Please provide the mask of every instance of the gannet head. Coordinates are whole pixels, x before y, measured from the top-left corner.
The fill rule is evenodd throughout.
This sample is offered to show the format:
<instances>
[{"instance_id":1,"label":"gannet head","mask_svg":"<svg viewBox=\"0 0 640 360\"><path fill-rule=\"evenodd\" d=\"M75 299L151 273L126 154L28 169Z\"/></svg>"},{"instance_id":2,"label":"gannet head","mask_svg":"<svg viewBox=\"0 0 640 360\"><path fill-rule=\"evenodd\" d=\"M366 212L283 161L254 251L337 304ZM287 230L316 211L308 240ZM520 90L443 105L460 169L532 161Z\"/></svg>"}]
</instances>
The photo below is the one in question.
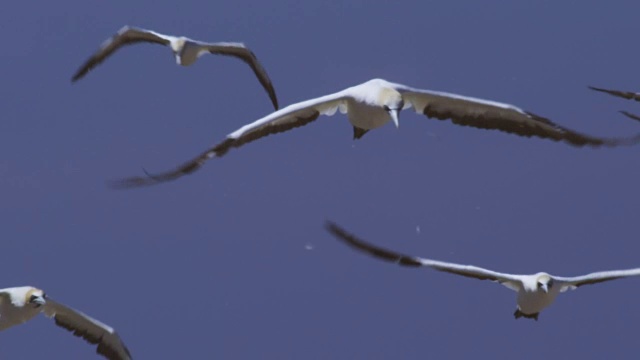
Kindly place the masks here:
<instances>
[{"instance_id":1,"label":"gannet head","mask_svg":"<svg viewBox=\"0 0 640 360\"><path fill-rule=\"evenodd\" d=\"M29 304L36 308L46 304L46 295L43 290L31 287L30 287L28 291L25 293L24 304Z\"/></svg>"},{"instance_id":2,"label":"gannet head","mask_svg":"<svg viewBox=\"0 0 640 360\"><path fill-rule=\"evenodd\" d=\"M536 281L536 285L537 289L547 293L549 292L553 285L553 280L550 275L543 273L537 277Z\"/></svg>"},{"instance_id":3,"label":"gannet head","mask_svg":"<svg viewBox=\"0 0 640 360\"><path fill-rule=\"evenodd\" d=\"M183 64L182 56L185 45L188 40L186 37L179 37L177 38L173 38L170 43L170 47L175 56L176 62L179 66Z\"/></svg>"},{"instance_id":4,"label":"gannet head","mask_svg":"<svg viewBox=\"0 0 640 360\"><path fill-rule=\"evenodd\" d=\"M382 107L390 116L393 121L398 128L399 126L399 112L403 109L404 105L404 101L401 94L393 88L383 88L380 92L378 98L378 102Z\"/></svg>"}]
</instances>

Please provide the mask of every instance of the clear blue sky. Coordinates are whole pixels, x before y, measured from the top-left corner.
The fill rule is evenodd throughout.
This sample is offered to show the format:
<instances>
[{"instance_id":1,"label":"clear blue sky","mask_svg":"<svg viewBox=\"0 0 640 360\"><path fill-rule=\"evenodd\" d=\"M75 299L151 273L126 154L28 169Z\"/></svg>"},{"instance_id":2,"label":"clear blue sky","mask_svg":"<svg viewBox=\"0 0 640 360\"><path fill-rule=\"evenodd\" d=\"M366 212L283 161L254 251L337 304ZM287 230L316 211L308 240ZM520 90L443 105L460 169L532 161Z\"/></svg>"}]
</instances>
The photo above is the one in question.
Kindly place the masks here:
<instances>
[{"instance_id":1,"label":"clear blue sky","mask_svg":"<svg viewBox=\"0 0 640 360\"><path fill-rule=\"evenodd\" d=\"M234 59L210 56L187 68L176 66L169 49L142 44L123 49L78 83L71 85L70 76L107 37L126 24L208 41L242 41L252 48L271 76L282 106L337 91L376 77L420 88L446 91L511 103L577 130L602 137L640 133L640 125L617 114L620 109L640 112L640 104L589 91L587 85L638 91L638 1L415 1L160 1L115 2L79 1L6 2L0 15L4 50L0 55L0 207L2 243L2 287L34 284L54 298L116 327L136 359L240 359L519 358L637 358L640 279L620 280L565 293L535 321L514 320L515 294L502 286L427 270L404 269L368 258L335 241L321 226L329 218L377 245L413 254L518 273L546 271L560 276L639 266L640 148L592 149L462 127L403 111L399 130L389 124L355 142L345 116L324 117L309 126L257 141L208 164L200 171L170 184L128 191L108 190L106 180L173 168L244 124L270 113L271 105L249 68ZM42 318L0 333L0 359L92 358L95 349Z\"/></svg>"}]
</instances>

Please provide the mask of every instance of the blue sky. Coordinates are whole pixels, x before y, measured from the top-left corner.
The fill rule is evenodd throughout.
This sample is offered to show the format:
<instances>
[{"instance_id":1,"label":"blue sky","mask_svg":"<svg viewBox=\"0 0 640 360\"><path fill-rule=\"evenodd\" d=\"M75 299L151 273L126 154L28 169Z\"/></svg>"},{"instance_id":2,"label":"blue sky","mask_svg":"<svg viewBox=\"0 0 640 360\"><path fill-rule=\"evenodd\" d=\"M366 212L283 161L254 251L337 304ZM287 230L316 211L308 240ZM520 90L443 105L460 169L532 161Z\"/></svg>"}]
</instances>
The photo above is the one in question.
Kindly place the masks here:
<instances>
[{"instance_id":1,"label":"blue sky","mask_svg":"<svg viewBox=\"0 0 640 360\"><path fill-rule=\"evenodd\" d=\"M586 85L640 91L636 75L639 2L551 1L523 2L489 1L202 1L160 2L147 0L133 3L79 1L6 3L0 16L5 35L0 60L0 152L0 208L3 254L0 264L4 287L30 284L44 289L53 298L92 315L116 328L136 359L243 358L299 359L450 358L636 358L640 279L627 279L584 288L562 296L535 321L514 320L515 294L502 286L431 271L400 268L360 255L336 241L322 229L326 218L376 244L415 255L518 273L548 272L568 276L594 271L638 266L639 148L591 149L462 127L403 111L399 130L389 124L355 142L345 116L324 117L309 126L257 141L206 165L199 172L169 184L127 191L107 189L106 181L142 173L140 169L166 170L191 158L232 131L271 112L270 102L251 72L240 60L209 56L190 67L177 67L169 49L142 44L122 50L73 86L69 78L102 41L126 24L207 41L245 41L269 71L282 106L333 92L378 77L412 86L512 103L572 129L599 136L622 136L640 132L640 125L617 114L618 109L640 112L638 104L587 90ZM0 359L91 358L95 349L41 318L0 333Z\"/></svg>"}]
</instances>

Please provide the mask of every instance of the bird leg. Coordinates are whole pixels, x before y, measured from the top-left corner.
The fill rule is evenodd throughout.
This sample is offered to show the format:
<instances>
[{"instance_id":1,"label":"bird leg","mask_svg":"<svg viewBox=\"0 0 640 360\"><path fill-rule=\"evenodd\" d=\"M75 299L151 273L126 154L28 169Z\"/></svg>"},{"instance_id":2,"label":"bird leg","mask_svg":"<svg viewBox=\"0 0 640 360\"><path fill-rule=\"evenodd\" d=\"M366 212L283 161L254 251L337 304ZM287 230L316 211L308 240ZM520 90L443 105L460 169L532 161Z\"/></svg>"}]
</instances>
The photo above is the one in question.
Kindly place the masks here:
<instances>
[{"instance_id":1,"label":"bird leg","mask_svg":"<svg viewBox=\"0 0 640 360\"><path fill-rule=\"evenodd\" d=\"M526 314L522 312L521 312L520 308L517 308L513 315L515 319L520 319L518 318L522 317L530 319L535 319L533 320L538 321L539 311L538 313L530 314Z\"/></svg>"}]
</instances>

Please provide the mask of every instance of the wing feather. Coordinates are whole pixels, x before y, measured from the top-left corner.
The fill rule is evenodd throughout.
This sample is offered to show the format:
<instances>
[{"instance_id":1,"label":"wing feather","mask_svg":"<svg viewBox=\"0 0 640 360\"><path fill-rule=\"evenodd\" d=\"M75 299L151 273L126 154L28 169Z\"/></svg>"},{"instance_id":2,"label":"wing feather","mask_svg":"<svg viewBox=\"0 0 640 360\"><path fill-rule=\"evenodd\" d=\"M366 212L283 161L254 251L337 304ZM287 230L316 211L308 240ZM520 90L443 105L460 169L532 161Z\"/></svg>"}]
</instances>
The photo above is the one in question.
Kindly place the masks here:
<instances>
[{"instance_id":1,"label":"wing feather","mask_svg":"<svg viewBox=\"0 0 640 360\"><path fill-rule=\"evenodd\" d=\"M403 86L398 86L398 90L402 93L405 101L411 103L417 112L439 120L450 120L455 124L483 129L496 130L527 137L538 137L567 143L576 146L614 146L635 144L640 142L640 134L627 138L600 138L582 134L556 124L545 118L523 110L513 105L458 95L449 93L415 89Z\"/></svg>"},{"instance_id":2,"label":"wing feather","mask_svg":"<svg viewBox=\"0 0 640 360\"><path fill-rule=\"evenodd\" d=\"M276 110L279 108L276 94L271 80L266 71L253 52L241 43L208 43L198 42L198 44L205 48L209 53L236 57L250 66L262 86L268 94L273 105Z\"/></svg>"},{"instance_id":3,"label":"wing feather","mask_svg":"<svg viewBox=\"0 0 640 360\"><path fill-rule=\"evenodd\" d=\"M79 311L73 309L49 299L47 299L44 308L45 315L54 318L56 325L68 330L74 335L82 338L91 344L98 345L96 351L99 354L110 360L131 360L131 354L118 335L111 327Z\"/></svg>"},{"instance_id":4,"label":"wing feather","mask_svg":"<svg viewBox=\"0 0 640 360\"><path fill-rule=\"evenodd\" d=\"M640 116L626 111L620 111L620 113L621 113L627 117L637 121L640 121Z\"/></svg>"},{"instance_id":5,"label":"wing feather","mask_svg":"<svg viewBox=\"0 0 640 360\"><path fill-rule=\"evenodd\" d=\"M440 271L451 273L467 277L498 282L514 290L518 290L518 286L521 282L521 276L496 272L475 266L455 264L406 255L372 245L348 232L336 224L331 222L327 222L326 229L337 238L348 245L358 250L380 259L396 263L403 266L417 267L424 266L433 268Z\"/></svg>"},{"instance_id":6,"label":"wing feather","mask_svg":"<svg viewBox=\"0 0 640 360\"><path fill-rule=\"evenodd\" d=\"M588 88L592 90L609 94L613 96L619 97L630 100L640 101L640 93L631 92L614 90L601 88L589 86Z\"/></svg>"},{"instance_id":7,"label":"wing feather","mask_svg":"<svg viewBox=\"0 0 640 360\"><path fill-rule=\"evenodd\" d=\"M143 42L153 43L167 45L171 42L172 37L164 35L148 30L128 26L124 26L114 35L105 41L101 46L77 71L72 78L72 83L84 77L87 73L100 64L107 58L121 47L127 45Z\"/></svg>"},{"instance_id":8,"label":"wing feather","mask_svg":"<svg viewBox=\"0 0 640 360\"><path fill-rule=\"evenodd\" d=\"M561 291L565 291L568 289L573 289L585 285L589 285L612 280L633 276L637 276L640 275L640 268L635 268L633 269L608 271L596 272L585 275L573 277L558 277L554 276L553 278L564 283L563 287Z\"/></svg>"},{"instance_id":9,"label":"wing feather","mask_svg":"<svg viewBox=\"0 0 640 360\"><path fill-rule=\"evenodd\" d=\"M146 176L126 178L112 182L111 186L115 188L128 188L146 186L174 180L198 170L208 160L214 157L222 157L232 148L237 148L246 144L270 135L285 132L311 123L321 115L333 115L342 104L347 96L341 92L309 100L288 106L252 123L246 125L228 135L225 140L206 150L196 157L174 169L163 173L151 174L145 172Z\"/></svg>"}]
</instances>

